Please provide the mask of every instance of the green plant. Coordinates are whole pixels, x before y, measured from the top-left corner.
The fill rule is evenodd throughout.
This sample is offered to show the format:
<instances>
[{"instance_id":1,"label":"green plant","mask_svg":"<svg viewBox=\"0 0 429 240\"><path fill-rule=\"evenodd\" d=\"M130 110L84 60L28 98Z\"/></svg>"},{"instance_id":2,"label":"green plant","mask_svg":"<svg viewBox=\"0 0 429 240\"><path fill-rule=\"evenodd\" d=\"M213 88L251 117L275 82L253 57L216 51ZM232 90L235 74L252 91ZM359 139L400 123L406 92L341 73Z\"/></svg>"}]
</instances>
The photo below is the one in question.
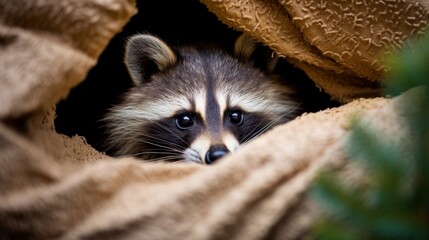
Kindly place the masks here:
<instances>
[{"instance_id":1,"label":"green plant","mask_svg":"<svg viewBox=\"0 0 429 240\"><path fill-rule=\"evenodd\" d=\"M386 81L385 90L388 95L395 96L413 87L421 86L418 92L411 97L405 98L400 110L405 121L401 123L411 140L405 144L401 143L394 135L382 137L362 120L355 120L351 132L347 150L348 156L351 161L355 161L365 169L367 178L362 183L347 187L339 183L339 178L334 171L324 171L318 176L310 193L325 212L327 217L316 224L314 234L317 239L429 239L429 69L429 33L418 41L411 44L390 61L391 71Z\"/></svg>"}]
</instances>

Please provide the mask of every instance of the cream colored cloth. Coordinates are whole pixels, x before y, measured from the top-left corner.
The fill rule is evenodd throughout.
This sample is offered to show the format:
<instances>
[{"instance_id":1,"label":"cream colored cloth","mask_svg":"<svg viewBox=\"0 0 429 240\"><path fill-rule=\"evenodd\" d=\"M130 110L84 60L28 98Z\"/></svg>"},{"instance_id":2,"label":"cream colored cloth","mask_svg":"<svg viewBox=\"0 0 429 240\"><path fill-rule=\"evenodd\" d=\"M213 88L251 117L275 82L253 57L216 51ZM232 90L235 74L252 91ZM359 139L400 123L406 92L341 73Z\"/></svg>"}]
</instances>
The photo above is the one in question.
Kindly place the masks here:
<instances>
[{"instance_id":1,"label":"cream colored cloth","mask_svg":"<svg viewBox=\"0 0 429 240\"><path fill-rule=\"evenodd\" d=\"M79 136L69 137L56 133L54 125L55 105L60 99L66 97L70 89L82 80L112 36L120 30L135 12L134 2L125 0L33 0L0 0L0 239L273 239L301 239L309 234L319 211L306 193L317 171L323 167L332 166L343 175L345 183L362 175L358 168L347 162L342 148L348 137L350 118L358 113L373 124L382 126L383 132L402 134L395 108L405 96L392 100L381 98L351 100L357 97L379 95L377 84L381 81L385 68L375 53L381 51L377 44L382 41L395 46L406 38L423 31L422 23L428 20L428 7L413 1L386 2L386 9L408 9L397 14L381 14L382 8L369 5L365 11L375 11L375 18L363 11L357 0L344 5L319 0L313 7L301 5L309 1L284 1L283 5L273 0L245 1L203 1L221 19L232 26L250 33L304 69L318 85L336 99L350 103L341 107L304 115L285 125L279 126L251 142L213 166L182 164L148 163L133 159L113 159L93 149ZM383 29L394 35L391 42L388 35L379 35ZM377 31L363 31L372 24ZM403 19L397 24L390 21L397 17ZM355 39L359 40L357 45L347 44Z\"/></svg>"}]
</instances>

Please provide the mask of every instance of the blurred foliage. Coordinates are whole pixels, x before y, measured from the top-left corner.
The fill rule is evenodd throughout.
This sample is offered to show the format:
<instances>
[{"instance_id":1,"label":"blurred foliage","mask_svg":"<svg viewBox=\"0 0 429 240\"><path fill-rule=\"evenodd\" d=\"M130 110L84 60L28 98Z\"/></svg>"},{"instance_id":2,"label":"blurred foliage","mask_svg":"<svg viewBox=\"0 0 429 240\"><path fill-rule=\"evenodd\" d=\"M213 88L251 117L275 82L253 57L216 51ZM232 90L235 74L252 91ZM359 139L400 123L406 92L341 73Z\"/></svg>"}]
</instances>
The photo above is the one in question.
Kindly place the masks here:
<instances>
[{"instance_id":1,"label":"blurred foliage","mask_svg":"<svg viewBox=\"0 0 429 240\"><path fill-rule=\"evenodd\" d=\"M362 120L356 119L353 124L347 149L349 159L361 165L365 171L367 178L360 183L354 183L346 188L335 172L328 170L322 172L316 180L310 192L312 196L320 205L326 216L317 223L314 230L314 239L429 239L429 90L429 33L414 42L410 43L401 52L389 60L390 73L385 82L384 88L387 95L396 96L414 87L421 86L415 94L404 98L399 110L404 120L401 124L410 137L409 141L403 142L393 133L389 136L381 136L375 128L368 125Z\"/></svg>"}]
</instances>

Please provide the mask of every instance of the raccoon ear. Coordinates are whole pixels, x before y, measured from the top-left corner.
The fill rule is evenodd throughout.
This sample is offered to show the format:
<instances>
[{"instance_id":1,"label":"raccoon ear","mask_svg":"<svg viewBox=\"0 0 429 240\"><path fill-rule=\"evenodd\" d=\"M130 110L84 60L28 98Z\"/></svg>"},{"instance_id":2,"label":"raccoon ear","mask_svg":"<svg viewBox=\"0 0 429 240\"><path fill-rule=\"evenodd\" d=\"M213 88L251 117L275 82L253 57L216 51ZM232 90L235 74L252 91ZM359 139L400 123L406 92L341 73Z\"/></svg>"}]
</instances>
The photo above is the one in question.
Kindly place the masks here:
<instances>
[{"instance_id":1,"label":"raccoon ear","mask_svg":"<svg viewBox=\"0 0 429 240\"><path fill-rule=\"evenodd\" d=\"M252 64L256 67L268 73L273 72L277 64L278 59L278 55L273 51L269 48L265 46L260 43L255 39L246 34L241 34L237 39L234 46L234 52L235 56L239 58L243 62Z\"/></svg>"},{"instance_id":2,"label":"raccoon ear","mask_svg":"<svg viewBox=\"0 0 429 240\"><path fill-rule=\"evenodd\" d=\"M149 76L157 72L162 71L169 67L177 63L177 57L174 51L162 40L154 36L146 34L140 34L134 36L129 39L126 45L125 64L126 62L127 67L133 81L136 85L141 84Z\"/></svg>"}]
</instances>

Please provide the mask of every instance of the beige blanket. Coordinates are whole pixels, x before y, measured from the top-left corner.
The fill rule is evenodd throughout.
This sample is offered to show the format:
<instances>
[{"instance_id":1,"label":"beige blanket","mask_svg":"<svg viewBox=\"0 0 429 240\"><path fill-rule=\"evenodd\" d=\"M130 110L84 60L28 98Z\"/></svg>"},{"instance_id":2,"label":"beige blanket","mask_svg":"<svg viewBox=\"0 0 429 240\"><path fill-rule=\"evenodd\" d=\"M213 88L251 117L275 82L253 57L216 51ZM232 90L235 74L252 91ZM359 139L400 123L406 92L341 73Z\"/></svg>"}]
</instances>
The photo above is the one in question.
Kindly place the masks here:
<instances>
[{"instance_id":1,"label":"beige blanket","mask_svg":"<svg viewBox=\"0 0 429 240\"><path fill-rule=\"evenodd\" d=\"M423 32L429 19L429 4L425 0L385 1L292 1L260 0L255 1L233 0L228 1L202 0L221 20L233 27L247 32L268 45L306 72L319 87L341 102L348 103L341 107L303 116L285 125L279 126L213 166L181 164L148 163L132 159L113 159L93 149L79 136L69 137L56 133L53 122L55 115L54 105L82 80L108 42L127 22L136 11L133 0L32 0L0 0L0 239L291 239L301 239L311 233L311 227L319 213L317 206L306 194L317 170L329 165L341 173L345 182L362 178L362 171L346 161L343 147L348 137L350 118L358 113L380 129L380 134L387 132L401 134L400 117L394 110L405 96L389 99L380 97L363 99L357 98L378 96L380 92L379 84L388 70L382 60L394 49L402 48L406 40Z\"/></svg>"}]
</instances>

